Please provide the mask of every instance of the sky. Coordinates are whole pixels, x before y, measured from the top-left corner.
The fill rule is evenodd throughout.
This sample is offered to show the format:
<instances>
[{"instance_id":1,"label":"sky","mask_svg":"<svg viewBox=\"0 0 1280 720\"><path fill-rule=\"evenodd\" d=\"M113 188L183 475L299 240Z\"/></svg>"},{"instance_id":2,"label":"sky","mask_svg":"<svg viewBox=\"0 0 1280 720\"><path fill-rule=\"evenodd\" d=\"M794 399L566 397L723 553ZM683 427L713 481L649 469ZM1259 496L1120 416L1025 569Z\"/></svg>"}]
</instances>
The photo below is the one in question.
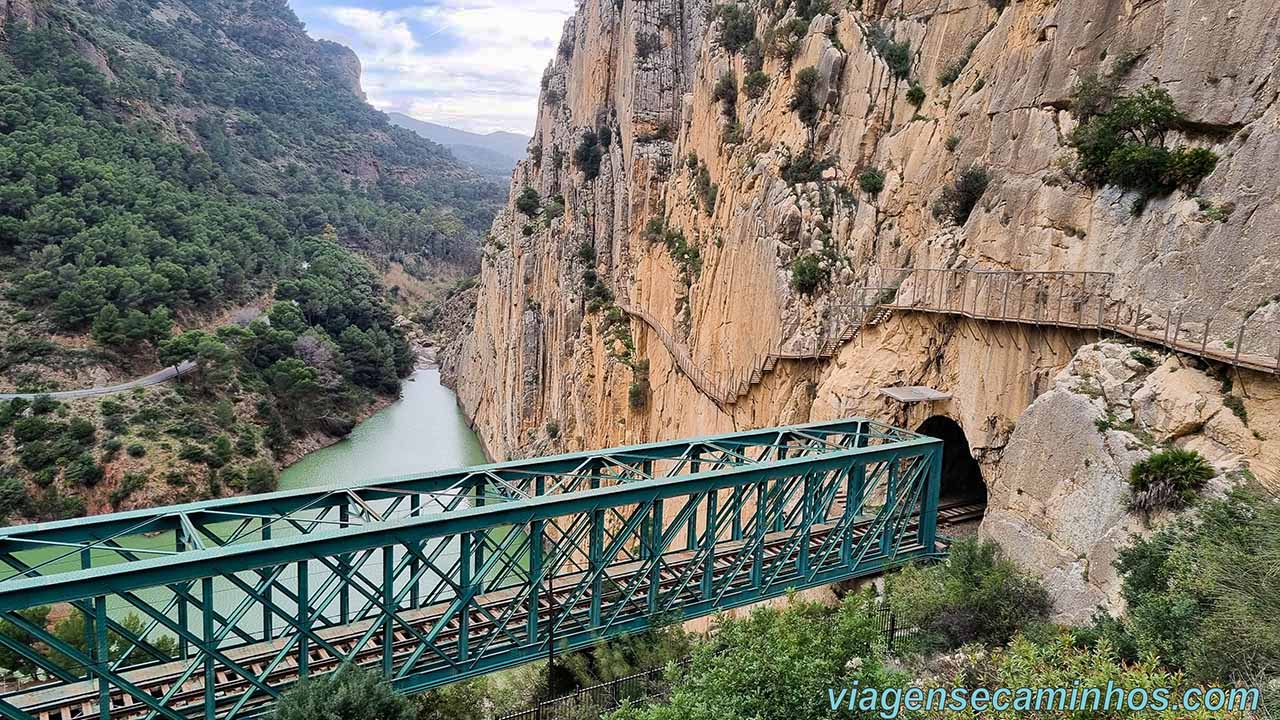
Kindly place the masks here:
<instances>
[{"instance_id":1,"label":"sky","mask_svg":"<svg viewBox=\"0 0 1280 720\"><path fill-rule=\"evenodd\" d=\"M481 133L503 130L529 135L534 127L541 74L555 53L563 23L572 14L575 0L323 0L291 0L291 5L313 37L336 41L353 49L362 61L362 86L371 104L385 112L400 112L416 118Z\"/></svg>"}]
</instances>

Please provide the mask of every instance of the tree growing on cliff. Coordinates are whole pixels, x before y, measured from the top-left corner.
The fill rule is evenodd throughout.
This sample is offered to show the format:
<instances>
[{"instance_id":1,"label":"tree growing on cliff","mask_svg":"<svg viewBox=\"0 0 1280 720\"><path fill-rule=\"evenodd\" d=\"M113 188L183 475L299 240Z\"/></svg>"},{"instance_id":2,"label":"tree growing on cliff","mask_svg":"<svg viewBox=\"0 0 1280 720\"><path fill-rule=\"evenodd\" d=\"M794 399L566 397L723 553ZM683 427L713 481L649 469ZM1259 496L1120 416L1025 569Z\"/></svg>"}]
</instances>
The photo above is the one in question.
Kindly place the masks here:
<instances>
[{"instance_id":1,"label":"tree growing on cliff","mask_svg":"<svg viewBox=\"0 0 1280 720\"><path fill-rule=\"evenodd\" d=\"M515 203L516 210L529 217L535 216L541 210L541 199L537 190L530 186L525 186L517 197Z\"/></svg>"},{"instance_id":2,"label":"tree growing on cliff","mask_svg":"<svg viewBox=\"0 0 1280 720\"><path fill-rule=\"evenodd\" d=\"M597 134L594 130L585 130L582 135L579 143L574 152L573 158L576 165L584 174L586 180L590 181L598 177L604 153Z\"/></svg>"},{"instance_id":3,"label":"tree growing on cliff","mask_svg":"<svg viewBox=\"0 0 1280 720\"><path fill-rule=\"evenodd\" d=\"M1168 91L1155 85L1144 86L1131 95L1115 95L1115 81L1088 76L1078 83L1073 98L1073 105L1081 122L1071 134L1069 143L1077 150L1077 166L1087 179L1096 184L1112 184L1141 193L1141 199L1135 209L1140 209L1146 198L1167 194L1179 187L1191 192L1216 167L1217 155L1209 149L1180 146L1171 149L1165 146L1169 133L1187 122L1186 116L1178 110Z\"/></svg>"},{"instance_id":4,"label":"tree growing on cliff","mask_svg":"<svg viewBox=\"0 0 1280 720\"><path fill-rule=\"evenodd\" d=\"M956 225L961 226L965 224L990 183L990 176L986 169L976 164L964 170L954 182L943 189L941 196L932 205L932 215L939 220L949 220Z\"/></svg>"},{"instance_id":5,"label":"tree growing on cliff","mask_svg":"<svg viewBox=\"0 0 1280 720\"><path fill-rule=\"evenodd\" d=\"M798 258L793 264L791 270L791 286L795 291L805 295L812 295L829 280L830 271L822 267L822 262L818 255L809 253Z\"/></svg>"},{"instance_id":6,"label":"tree growing on cliff","mask_svg":"<svg viewBox=\"0 0 1280 720\"><path fill-rule=\"evenodd\" d=\"M756 16L750 9L735 3L720 5L716 11L716 17L720 20L717 32L717 43L731 54L739 52L755 39Z\"/></svg>"},{"instance_id":7,"label":"tree growing on cliff","mask_svg":"<svg viewBox=\"0 0 1280 720\"><path fill-rule=\"evenodd\" d=\"M816 90L819 77L816 67L807 67L797 73L792 96L789 107L798 117L805 126L812 127L816 124L820 109L816 96Z\"/></svg>"}]
</instances>

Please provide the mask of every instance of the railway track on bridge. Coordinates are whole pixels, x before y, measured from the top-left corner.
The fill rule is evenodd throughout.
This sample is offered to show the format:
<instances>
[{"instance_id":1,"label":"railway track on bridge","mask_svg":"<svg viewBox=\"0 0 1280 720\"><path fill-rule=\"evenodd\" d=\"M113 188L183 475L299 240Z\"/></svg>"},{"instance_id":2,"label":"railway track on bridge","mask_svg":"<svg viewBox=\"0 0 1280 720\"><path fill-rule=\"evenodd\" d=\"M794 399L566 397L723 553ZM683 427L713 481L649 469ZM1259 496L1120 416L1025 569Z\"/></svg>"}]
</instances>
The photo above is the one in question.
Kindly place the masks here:
<instances>
[{"instance_id":1,"label":"railway track on bridge","mask_svg":"<svg viewBox=\"0 0 1280 720\"><path fill-rule=\"evenodd\" d=\"M76 684L37 690L9 700L39 720L89 720L100 717L98 684L88 681ZM265 676L270 686L285 686L300 679L297 661L286 661L264 674L285 643L284 639L230 650L227 654L240 665ZM692 566L702 562L691 550L666 554L658 588L659 594L678 593L676 602L695 602L701 599L701 587L687 579L701 570ZM570 606L569 619L586 617L590 610L590 597L570 598L570 592L581 576L561 577L561 589L553 588L539 605L539 622L565 621L564 607ZM178 661L127 672L129 680L155 698L164 698L187 668L186 662ZM203 677L193 675L170 700L171 708L192 718L205 716ZM475 599L492 613L496 610L516 623L528 623L528 614L520 605L517 592L497 588ZM365 620L317 631L329 644L343 653L350 651L377 620ZM217 673L217 711L229 711L252 686L245 678L226 672ZM942 504L938 510L939 529L981 517L986 504L968 500ZM131 696L116 692L111 695L110 720L142 720L152 715L151 709ZM644 571L643 563L636 561L621 565L607 577L615 586L637 582L637 598L649 593L649 578L636 576ZM420 632L429 632L447 612L447 601L424 608L405 611L403 615ZM322 646L313 646L309 654L309 673L320 674L335 670L341 661ZM717 573L733 572L745 540L718 547L714 565ZM396 631L390 651L395 660L405 660L416 650L418 642L405 631ZM788 532L765 537L765 562L776 561L787 549L793 538ZM374 668L384 664L385 647L376 641L355 654L356 664ZM478 610L471 613L469 626L473 635L495 630L491 618ZM437 638L441 645L457 644L461 621L454 616ZM813 526L809 539L811 551L819 551L834 525ZM271 698L260 694L258 701L240 709L239 717L253 717L271 704ZM644 603L637 602L633 612L617 617L621 621L645 615ZM745 590L752 582L744 574L736 584ZM906 530L912 535L919 527L913 522Z\"/></svg>"}]
</instances>

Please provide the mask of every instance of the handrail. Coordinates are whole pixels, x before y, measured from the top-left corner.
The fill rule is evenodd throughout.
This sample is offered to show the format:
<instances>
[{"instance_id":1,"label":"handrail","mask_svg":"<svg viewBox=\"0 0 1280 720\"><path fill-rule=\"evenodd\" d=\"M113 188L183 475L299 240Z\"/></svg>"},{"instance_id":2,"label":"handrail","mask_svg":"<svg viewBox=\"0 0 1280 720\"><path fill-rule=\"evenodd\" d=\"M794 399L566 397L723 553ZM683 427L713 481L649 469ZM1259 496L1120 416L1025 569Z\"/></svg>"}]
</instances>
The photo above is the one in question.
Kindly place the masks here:
<instances>
[{"instance_id":1,"label":"handrail","mask_svg":"<svg viewBox=\"0 0 1280 720\"><path fill-rule=\"evenodd\" d=\"M1139 302L1136 306L1114 298L1114 273L1097 272L993 270L989 269L887 268L879 272L905 273L903 279L892 289L894 297L882 306L893 310L950 314L986 321L1040 325L1112 333L1181 353L1229 365L1269 373L1280 373L1280 320L1267 320L1250 311L1237 321L1226 318L1223 312L1204 311L1201 325L1184 326L1189 309L1167 310L1161 316ZM1212 333L1214 328L1231 328L1225 336ZM891 285L882 283L881 290L889 290Z\"/></svg>"},{"instance_id":2,"label":"handrail","mask_svg":"<svg viewBox=\"0 0 1280 720\"><path fill-rule=\"evenodd\" d=\"M831 306L843 312L841 323L801 344L795 342L785 349L779 341L770 352L754 355L747 367L720 382L694 363L690 351L644 309L623 304L621 309L649 325L697 389L720 405L733 405L782 360L820 360L832 357L866 327L878 324L888 312L924 312L955 315L982 321L1037 325L1113 334L1231 366L1280 375L1280 320L1259 319L1256 312L1247 313L1237 324L1225 320L1220 313L1207 313L1199 330L1184 326L1187 310L1165 312L1162 319L1140 302L1136 307L1115 298L1115 273L1096 271L1007 270L986 268L874 267L868 270L867 281L854 290L855 302ZM1211 334L1214 327L1232 327L1229 337Z\"/></svg>"}]
</instances>

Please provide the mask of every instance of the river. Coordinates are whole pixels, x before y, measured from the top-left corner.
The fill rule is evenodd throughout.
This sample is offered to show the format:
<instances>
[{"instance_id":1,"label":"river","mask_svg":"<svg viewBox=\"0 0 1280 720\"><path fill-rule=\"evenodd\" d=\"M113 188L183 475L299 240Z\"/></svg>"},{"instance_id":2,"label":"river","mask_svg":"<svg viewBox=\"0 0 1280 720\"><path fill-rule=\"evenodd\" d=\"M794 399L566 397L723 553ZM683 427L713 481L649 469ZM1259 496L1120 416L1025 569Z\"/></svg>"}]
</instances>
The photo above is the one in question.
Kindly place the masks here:
<instances>
[{"instance_id":1,"label":"river","mask_svg":"<svg viewBox=\"0 0 1280 720\"><path fill-rule=\"evenodd\" d=\"M348 437L334 444L308 454L280 474L279 489L286 490L323 486L344 485L364 480L481 464L487 461L481 445L456 403L454 393L440 383L440 373L436 367L418 368L403 384L401 398L357 426Z\"/></svg>"},{"instance_id":2,"label":"river","mask_svg":"<svg viewBox=\"0 0 1280 720\"><path fill-rule=\"evenodd\" d=\"M442 385L438 368L419 368L403 384L401 398L358 425L346 439L311 453L281 473L279 490L346 485L385 477L483 464L487 461L478 437L471 431L451 391ZM78 569L80 557L62 548L42 548L22 553L23 560L34 565L46 563L45 571ZM230 613L244 601L244 594L220 577L215 581L216 607L220 613ZM166 608L166 614L175 619L173 593L157 588L147 588L138 595L154 608ZM124 545L141 549L172 548L175 541L172 532L131 538ZM108 597L108 611L118 619L137 612L119 596ZM238 630L258 635L264 626L257 612L246 615L237 623ZM374 586L381 581L381 558L372 558L359 572ZM314 560L308 573L317 588L326 584L332 574ZM117 553L102 550L92 553L96 566L108 565L121 561ZM279 577L280 586L297 588L296 568L290 567ZM424 593L432 590L438 581L433 573L420 578ZM449 568L457 550L445 550L439 561ZM286 598L277 597L276 604L293 609ZM288 536L289 528L277 528L276 537ZM324 614L335 621L336 607ZM152 635L166 634L152 627ZM194 614L189 622L196 623L199 614ZM403 581L398 581L395 589L403 589ZM228 523L228 529L235 530L235 523Z\"/></svg>"}]
</instances>

